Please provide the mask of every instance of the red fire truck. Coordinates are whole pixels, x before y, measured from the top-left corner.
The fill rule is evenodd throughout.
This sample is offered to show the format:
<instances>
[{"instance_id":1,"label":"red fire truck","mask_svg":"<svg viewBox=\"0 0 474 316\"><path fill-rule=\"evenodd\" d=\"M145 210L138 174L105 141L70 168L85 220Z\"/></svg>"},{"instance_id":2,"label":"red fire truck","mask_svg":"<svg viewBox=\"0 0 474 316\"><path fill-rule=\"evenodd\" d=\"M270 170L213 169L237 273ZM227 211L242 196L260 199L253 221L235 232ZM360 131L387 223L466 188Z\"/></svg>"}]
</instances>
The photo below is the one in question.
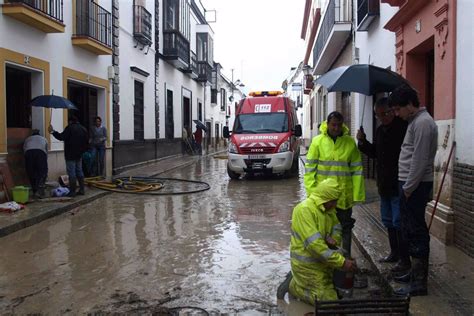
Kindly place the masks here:
<instances>
[{"instance_id":1,"label":"red fire truck","mask_svg":"<svg viewBox=\"0 0 474 316\"><path fill-rule=\"evenodd\" d=\"M294 176L298 174L299 166L299 159L300 137L302 133L301 125L297 122L296 110L294 102L280 91L263 91L259 92L252 92L249 97L244 98L237 107L235 119L232 132L229 131L228 127L224 127L223 133L224 137L229 138L227 171L230 179L238 179L241 175L261 173L270 174L282 174L286 176Z\"/></svg>"}]
</instances>

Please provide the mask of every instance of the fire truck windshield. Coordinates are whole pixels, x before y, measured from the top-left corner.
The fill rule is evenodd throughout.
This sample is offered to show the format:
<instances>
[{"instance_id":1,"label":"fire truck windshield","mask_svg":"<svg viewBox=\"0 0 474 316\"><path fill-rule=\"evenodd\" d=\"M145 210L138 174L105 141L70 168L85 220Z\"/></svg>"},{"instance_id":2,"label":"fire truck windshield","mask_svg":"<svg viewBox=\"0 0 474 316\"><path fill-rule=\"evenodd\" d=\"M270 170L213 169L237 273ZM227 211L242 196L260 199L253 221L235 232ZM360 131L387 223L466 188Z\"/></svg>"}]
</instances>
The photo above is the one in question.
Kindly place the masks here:
<instances>
[{"instance_id":1,"label":"fire truck windshield","mask_svg":"<svg viewBox=\"0 0 474 316\"><path fill-rule=\"evenodd\" d=\"M257 114L240 114L236 119L234 129L234 133L239 134L254 133L252 134L263 133L281 133L288 132L288 117L286 113L259 113Z\"/></svg>"}]
</instances>

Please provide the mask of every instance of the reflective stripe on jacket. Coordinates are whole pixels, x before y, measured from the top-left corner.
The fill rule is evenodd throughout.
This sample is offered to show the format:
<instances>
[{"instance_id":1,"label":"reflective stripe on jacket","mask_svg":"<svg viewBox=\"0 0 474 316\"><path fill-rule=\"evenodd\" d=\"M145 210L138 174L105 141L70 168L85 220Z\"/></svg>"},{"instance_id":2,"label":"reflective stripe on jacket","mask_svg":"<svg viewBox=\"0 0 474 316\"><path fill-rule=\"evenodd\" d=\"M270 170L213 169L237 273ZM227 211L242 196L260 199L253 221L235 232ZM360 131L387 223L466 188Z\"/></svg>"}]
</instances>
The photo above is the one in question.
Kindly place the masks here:
<instances>
[{"instance_id":1,"label":"reflective stripe on jacket","mask_svg":"<svg viewBox=\"0 0 474 316\"><path fill-rule=\"evenodd\" d=\"M338 202L337 207L341 209L348 209L352 207L355 202L361 202L365 201L365 191L362 162L360 153L353 138L348 133L348 128L343 124L343 135L336 138L336 142L328 135L327 128L327 122L322 122L320 129L321 134L313 138L307 157L305 168L304 183L308 197L313 192L318 183L327 178L332 178L337 181L342 191L342 195Z\"/></svg>"},{"instance_id":2,"label":"reflective stripe on jacket","mask_svg":"<svg viewBox=\"0 0 474 316\"><path fill-rule=\"evenodd\" d=\"M290 293L295 296L313 305L316 296L320 299L338 299L332 281L333 269L342 267L345 259L340 252L329 248L325 240L325 236L331 236L340 247L341 241L341 226L337 218L335 209L325 210L323 203L332 200L336 200L341 194L337 182L331 179L327 179L319 184L314 193L294 208L292 216L292 233L290 247L290 255L293 278L290 284Z\"/></svg>"}]
</instances>

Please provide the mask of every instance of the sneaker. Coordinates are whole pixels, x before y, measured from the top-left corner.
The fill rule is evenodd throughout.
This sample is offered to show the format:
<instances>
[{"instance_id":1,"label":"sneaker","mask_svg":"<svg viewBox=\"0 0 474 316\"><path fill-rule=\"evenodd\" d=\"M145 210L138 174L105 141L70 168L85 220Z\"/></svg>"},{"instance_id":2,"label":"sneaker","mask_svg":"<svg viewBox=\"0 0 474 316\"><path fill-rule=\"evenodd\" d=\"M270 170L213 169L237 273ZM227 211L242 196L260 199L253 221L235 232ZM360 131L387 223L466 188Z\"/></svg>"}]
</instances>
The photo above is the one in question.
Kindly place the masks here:
<instances>
[{"instance_id":1,"label":"sneaker","mask_svg":"<svg viewBox=\"0 0 474 316\"><path fill-rule=\"evenodd\" d=\"M279 286L277 290L277 299L284 299L285 294L288 293L289 289L289 287L292 277L292 273L290 272L292 271L288 272L285 279Z\"/></svg>"}]
</instances>

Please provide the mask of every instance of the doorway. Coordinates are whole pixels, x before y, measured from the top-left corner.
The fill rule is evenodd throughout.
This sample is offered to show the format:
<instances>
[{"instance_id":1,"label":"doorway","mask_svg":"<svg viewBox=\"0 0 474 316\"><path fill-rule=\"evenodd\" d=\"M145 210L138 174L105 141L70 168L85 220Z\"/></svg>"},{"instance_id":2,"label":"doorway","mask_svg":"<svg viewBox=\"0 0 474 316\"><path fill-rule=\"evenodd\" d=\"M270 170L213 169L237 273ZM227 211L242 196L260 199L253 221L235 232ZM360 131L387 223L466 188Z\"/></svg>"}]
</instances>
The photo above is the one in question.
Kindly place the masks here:
<instances>
[{"instance_id":1,"label":"doorway","mask_svg":"<svg viewBox=\"0 0 474 316\"><path fill-rule=\"evenodd\" d=\"M435 64L434 49L426 53L426 89L426 101L425 105L427 110L433 118L434 114L434 82Z\"/></svg>"},{"instance_id":2,"label":"doorway","mask_svg":"<svg viewBox=\"0 0 474 316\"><path fill-rule=\"evenodd\" d=\"M434 36L432 36L408 52L406 56L406 77L413 85L418 92L419 92L420 106L425 106L430 115L434 118L434 108L435 96L434 83L435 65Z\"/></svg>"},{"instance_id":3,"label":"doorway","mask_svg":"<svg viewBox=\"0 0 474 316\"><path fill-rule=\"evenodd\" d=\"M168 89L166 91L166 101L165 122L165 138L168 139L173 139L174 137L174 128L173 107L173 91Z\"/></svg>"},{"instance_id":4,"label":"doorway","mask_svg":"<svg viewBox=\"0 0 474 316\"><path fill-rule=\"evenodd\" d=\"M6 111L7 120L6 124L7 130L7 162L12 172L12 179L14 184L26 184L29 182L26 174L23 150L23 144L25 139L30 136L32 125L32 108L27 105L31 102L32 88L32 74L31 72L12 67L7 66L5 75L6 89Z\"/></svg>"},{"instance_id":5,"label":"doorway","mask_svg":"<svg viewBox=\"0 0 474 316\"><path fill-rule=\"evenodd\" d=\"M76 106L78 110L69 110L68 113L70 115L72 114L77 116L80 123L82 125L88 130L90 129L94 122L94 117L98 116L98 93L97 89L92 87L81 85L77 83L72 82L68 82L68 99Z\"/></svg>"},{"instance_id":6,"label":"doorway","mask_svg":"<svg viewBox=\"0 0 474 316\"><path fill-rule=\"evenodd\" d=\"M191 132L192 131L191 118L192 118L191 113L191 103L190 98L183 96L183 126L188 128Z\"/></svg>"}]
</instances>

